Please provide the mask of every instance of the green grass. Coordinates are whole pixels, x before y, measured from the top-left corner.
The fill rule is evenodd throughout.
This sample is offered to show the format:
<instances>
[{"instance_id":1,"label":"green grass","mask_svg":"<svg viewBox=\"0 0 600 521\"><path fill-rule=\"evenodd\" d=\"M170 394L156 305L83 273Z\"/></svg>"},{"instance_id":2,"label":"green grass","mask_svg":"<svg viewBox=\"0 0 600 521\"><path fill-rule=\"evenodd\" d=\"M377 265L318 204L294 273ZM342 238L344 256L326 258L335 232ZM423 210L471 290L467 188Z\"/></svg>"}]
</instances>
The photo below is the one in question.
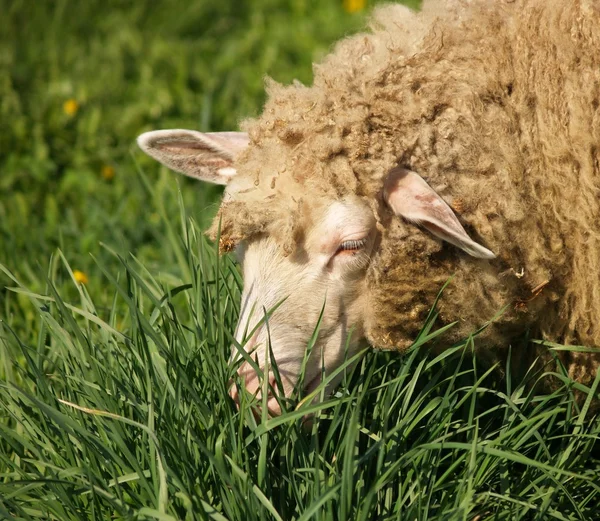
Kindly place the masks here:
<instances>
[{"instance_id":1,"label":"green grass","mask_svg":"<svg viewBox=\"0 0 600 521\"><path fill-rule=\"evenodd\" d=\"M227 394L235 370L227 361L238 312L241 277L231 258L220 257L201 233L216 209L218 190L179 178L145 158L133 145L136 134L153 128L186 127L213 130L233 128L239 119L258 113L263 100L262 77L266 72L281 81L310 81L310 62L325 54L333 41L363 25L363 14L346 14L338 1L264 0L254 2L84 1L31 2L0 0L0 200L0 518L31 520L253 519L544 520L597 520L600 516L600 422L588 408L599 382L588 392L587 402L574 403L572 381L551 396L536 396L524 385L475 364L473 337L436 357L425 352L437 334L432 314L415 346L404 356L370 350L360 355L355 370L344 368L344 379L335 395L319 403L298 394L285 403L279 418L255 417L256 403L246 395L238 411ZM69 116L62 105L72 98L79 109ZM86 272L88 284L76 283L74 269ZM102 168L113 167L114 179L103 179Z\"/></svg>"}]
</instances>

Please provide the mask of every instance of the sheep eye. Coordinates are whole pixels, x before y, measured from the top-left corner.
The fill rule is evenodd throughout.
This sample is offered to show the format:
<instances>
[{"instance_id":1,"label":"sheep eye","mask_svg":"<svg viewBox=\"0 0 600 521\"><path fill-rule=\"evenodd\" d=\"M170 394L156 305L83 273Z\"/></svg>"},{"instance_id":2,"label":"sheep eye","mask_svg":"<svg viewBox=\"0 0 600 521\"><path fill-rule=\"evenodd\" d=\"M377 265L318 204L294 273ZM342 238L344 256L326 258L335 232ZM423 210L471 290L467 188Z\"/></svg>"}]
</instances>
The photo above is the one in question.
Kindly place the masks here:
<instances>
[{"instance_id":1,"label":"sheep eye","mask_svg":"<svg viewBox=\"0 0 600 521\"><path fill-rule=\"evenodd\" d=\"M367 239L363 238L358 240L350 240L342 242L339 247L336 253L347 251L351 252L360 250L361 248L365 246Z\"/></svg>"}]
</instances>

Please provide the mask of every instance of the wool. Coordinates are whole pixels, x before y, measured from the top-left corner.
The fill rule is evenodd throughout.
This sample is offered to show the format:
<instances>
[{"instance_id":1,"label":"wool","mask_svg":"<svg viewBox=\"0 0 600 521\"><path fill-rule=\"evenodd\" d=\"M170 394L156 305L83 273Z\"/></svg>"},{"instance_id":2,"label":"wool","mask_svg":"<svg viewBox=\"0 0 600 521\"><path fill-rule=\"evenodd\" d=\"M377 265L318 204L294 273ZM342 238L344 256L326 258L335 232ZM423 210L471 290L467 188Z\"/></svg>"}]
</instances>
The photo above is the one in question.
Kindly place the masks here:
<instances>
[{"instance_id":1,"label":"wool","mask_svg":"<svg viewBox=\"0 0 600 521\"><path fill-rule=\"evenodd\" d=\"M418 13L401 6L384 6L374 13L370 31L343 40L315 69L313 86L267 84L268 98L261 117L243 122L242 127L250 136L250 145L236 161L238 176L252 181L245 193L237 193L235 203L223 203L211 231L221 226L222 240L231 247L243 239L266 233L274 237L288 256L302 239L303 215L321 197L361 196L373 210L380 233L367 273L369 304L365 310L365 337L375 346L403 350L412 343L445 281L453 277L438 303L440 323L458 322L445 336L449 344L485 326L477 343L492 360L504 357L509 346L525 333L555 342L600 346L600 80L600 2L589 0L426 1ZM470 236L496 253L495 261L474 259L393 214L380 195L386 173L399 164L417 172L451 205ZM593 379L600 363L600 354L560 352L559 357L571 376L585 383ZM533 344L520 346L516 356L522 366L541 353L543 362L551 357Z\"/></svg>"}]
</instances>

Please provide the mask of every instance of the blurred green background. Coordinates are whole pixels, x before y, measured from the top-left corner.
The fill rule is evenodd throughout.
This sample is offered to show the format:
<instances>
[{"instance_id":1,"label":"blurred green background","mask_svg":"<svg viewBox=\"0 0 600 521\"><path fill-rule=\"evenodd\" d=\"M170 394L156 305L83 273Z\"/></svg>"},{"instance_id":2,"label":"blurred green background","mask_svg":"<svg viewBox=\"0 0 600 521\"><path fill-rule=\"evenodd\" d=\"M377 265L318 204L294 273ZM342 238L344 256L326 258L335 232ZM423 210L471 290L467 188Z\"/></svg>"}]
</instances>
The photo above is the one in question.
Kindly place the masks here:
<instances>
[{"instance_id":1,"label":"blurred green background","mask_svg":"<svg viewBox=\"0 0 600 521\"><path fill-rule=\"evenodd\" d=\"M95 298L102 299L102 278L92 255L108 266L116 261L103 245L121 253L133 252L155 272L177 273L177 262L165 241L164 222L178 216L178 184L188 213L205 225L214 213L220 188L195 183L167 171L138 151L134 138L144 131L160 128L189 128L207 131L235 129L239 120L259 114L263 103L265 74L284 84L296 79L310 84L312 75L311 64L325 55L336 40L363 28L368 11L378 2L359 0L194 0L0 0L0 255L0 262L34 291L45 285L51 253L60 248L73 268L82 271ZM28 324L27 334L35 334L34 313L27 313L28 304L3 289L10 281L0 273L0 316L11 317L17 331Z\"/></svg>"},{"instance_id":2,"label":"blurred green background","mask_svg":"<svg viewBox=\"0 0 600 521\"><path fill-rule=\"evenodd\" d=\"M356 0L264 0L248 2L237 0L132 0L1 0L0 7L0 163L0 261L31 282L37 278L50 252L59 245L80 270L93 270L89 253L102 256L101 241L120 251L138 251L145 259L162 262L168 259L155 239L158 216L136 171L144 169L150 183L185 184L184 198L193 216L211 215L218 188L198 186L163 172L135 148L135 137L145 130L170 127L209 130L235 129L240 119L259 114L264 100L263 85L265 74L285 84L295 79L311 83L311 63L320 59L337 39L363 27L366 12L377 2Z\"/></svg>"}]
</instances>

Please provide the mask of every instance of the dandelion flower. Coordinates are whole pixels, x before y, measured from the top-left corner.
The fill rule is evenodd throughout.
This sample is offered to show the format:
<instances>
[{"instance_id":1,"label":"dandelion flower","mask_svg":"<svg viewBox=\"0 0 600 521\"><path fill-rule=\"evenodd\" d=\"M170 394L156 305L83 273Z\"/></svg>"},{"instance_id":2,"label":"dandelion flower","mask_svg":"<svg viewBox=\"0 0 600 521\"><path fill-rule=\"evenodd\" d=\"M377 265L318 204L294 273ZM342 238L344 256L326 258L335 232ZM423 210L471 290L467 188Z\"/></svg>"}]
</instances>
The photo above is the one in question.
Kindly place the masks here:
<instances>
[{"instance_id":1,"label":"dandelion flower","mask_svg":"<svg viewBox=\"0 0 600 521\"><path fill-rule=\"evenodd\" d=\"M104 165L101 169L101 176L104 180L109 181L113 179L115 175L115 168L109 165Z\"/></svg>"},{"instance_id":2,"label":"dandelion flower","mask_svg":"<svg viewBox=\"0 0 600 521\"><path fill-rule=\"evenodd\" d=\"M73 270L73 275L76 281L80 284L86 284L88 283L88 279L87 275L83 272L79 270Z\"/></svg>"},{"instance_id":3,"label":"dandelion flower","mask_svg":"<svg viewBox=\"0 0 600 521\"><path fill-rule=\"evenodd\" d=\"M343 0L343 7L346 11L350 13L354 13L360 11L364 9L366 5L366 0Z\"/></svg>"},{"instance_id":4,"label":"dandelion flower","mask_svg":"<svg viewBox=\"0 0 600 521\"><path fill-rule=\"evenodd\" d=\"M69 116L74 116L77 112L79 108L79 104L78 103L75 99L72 98L67 100L63 103L63 112Z\"/></svg>"}]
</instances>

